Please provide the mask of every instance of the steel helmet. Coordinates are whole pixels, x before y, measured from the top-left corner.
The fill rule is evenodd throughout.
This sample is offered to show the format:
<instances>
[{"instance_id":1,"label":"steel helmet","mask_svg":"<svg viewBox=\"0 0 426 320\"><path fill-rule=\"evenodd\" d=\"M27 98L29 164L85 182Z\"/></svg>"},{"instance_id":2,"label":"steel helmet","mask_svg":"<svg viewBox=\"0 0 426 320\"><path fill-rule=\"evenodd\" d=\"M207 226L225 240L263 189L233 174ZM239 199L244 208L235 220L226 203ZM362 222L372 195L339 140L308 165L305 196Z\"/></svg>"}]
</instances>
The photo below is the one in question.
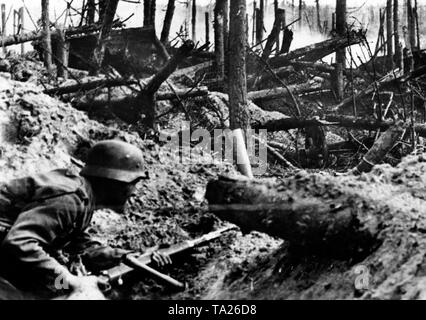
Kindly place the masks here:
<instances>
[{"instance_id":1,"label":"steel helmet","mask_svg":"<svg viewBox=\"0 0 426 320\"><path fill-rule=\"evenodd\" d=\"M87 163L80 173L83 176L88 176L104 178L115 180L128 183L135 181L137 179L146 177L146 173L144 172L143 155L140 149L128 143L115 140L110 140L97 143L88 153Z\"/></svg>"}]
</instances>

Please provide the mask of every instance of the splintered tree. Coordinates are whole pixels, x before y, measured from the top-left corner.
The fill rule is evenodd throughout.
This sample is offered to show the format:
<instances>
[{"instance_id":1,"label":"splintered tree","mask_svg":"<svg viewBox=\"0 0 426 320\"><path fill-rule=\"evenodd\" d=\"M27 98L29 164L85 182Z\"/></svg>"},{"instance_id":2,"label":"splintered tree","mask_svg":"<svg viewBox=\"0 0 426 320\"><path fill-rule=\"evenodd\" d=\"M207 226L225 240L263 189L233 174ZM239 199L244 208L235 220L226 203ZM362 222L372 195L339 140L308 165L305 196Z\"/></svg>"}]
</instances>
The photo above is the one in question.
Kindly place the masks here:
<instances>
[{"instance_id":1,"label":"splintered tree","mask_svg":"<svg viewBox=\"0 0 426 320\"><path fill-rule=\"evenodd\" d=\"M233 43L229 50L229 102L230 122L231 130L233 130L234 148L235 153L234 158L237 163L237 167L241 173L251 178L253 177L250 164L250 160L248 159L243 130L249 128L250 120L247 111L247 93L246 60L246 46L247 42L246 27L246 0L233 0L230 4L230 43Z\"/></svg>"},{"instance_id":2,"label":"splintered tree","mask_svg":"<svg viewBox=\"0 0 426 320\"><path fill-rule=\"evenodd\" d=\"M43 39L44 63L46 68L51 75L52 72L52 55L51 34L50 30L49 7L49 0L42 0L42 17L43 35Z\"/></svg>"},{"instance_id":3,"label":"splintered tree","mask_svg":"<svg viewBox=\"0 0 426 320\"><path fill-rule=\"evenodd\" d=\"M171 26L174 14L175 8L175 0L169 0L168 3L165 17L162 31L161 36L161 42L166 45L168 43Z\"/></svg>"},{"instance_id":4,"label":"splintered tree","mask_svg":"<svg viewBox=\"0 0 426 320\"><path fill-rule=\"evenodd\" d=\"M274 43L276 43L276 40L280 33L282 24L285 19L285 11L282 9L277 9L277 11L273 28L269 36L268 36L264 51L263 50L262 58L264 61L268 60L273 48Z\"/></svg>"},{"instance_id":5,"label":"splintered tree","mask_svg":"<svg viewBox=\"0 0 426 320\"><path fill-rule=\"evenodd\" d=\"M117 8L119 0L108 0L106 9L105 14L103 20L102 28L100 31L97 42L97 45L93 53L93 57L92 58L93 64L91 68L91 74L96 75L101 68L104 59L106 47L105 41L109 37L112 27L114 18Z\"/></svg>"}]
</instances>

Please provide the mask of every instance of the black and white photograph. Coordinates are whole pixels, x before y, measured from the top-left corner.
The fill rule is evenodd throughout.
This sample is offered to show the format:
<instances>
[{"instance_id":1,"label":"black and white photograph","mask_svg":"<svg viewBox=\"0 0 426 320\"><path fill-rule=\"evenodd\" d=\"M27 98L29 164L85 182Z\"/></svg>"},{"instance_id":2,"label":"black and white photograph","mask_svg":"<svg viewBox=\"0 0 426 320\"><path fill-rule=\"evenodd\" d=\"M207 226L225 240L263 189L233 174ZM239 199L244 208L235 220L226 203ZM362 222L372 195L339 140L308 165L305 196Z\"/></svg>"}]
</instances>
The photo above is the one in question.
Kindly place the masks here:
<instances>
[{"instance_id":1,"label":"black and white photograph","mask_svg":"<svg viewBox=\"0 0 426 320\"><path fill-rule=\"evenodd\" d=\"M156 314L185 319L263 316L268 307L261 302L299 300L426 300L426 0L0 0L0 300L38 301L43 300L163 302L153 309Z\"/></svg>"}]
</instances>

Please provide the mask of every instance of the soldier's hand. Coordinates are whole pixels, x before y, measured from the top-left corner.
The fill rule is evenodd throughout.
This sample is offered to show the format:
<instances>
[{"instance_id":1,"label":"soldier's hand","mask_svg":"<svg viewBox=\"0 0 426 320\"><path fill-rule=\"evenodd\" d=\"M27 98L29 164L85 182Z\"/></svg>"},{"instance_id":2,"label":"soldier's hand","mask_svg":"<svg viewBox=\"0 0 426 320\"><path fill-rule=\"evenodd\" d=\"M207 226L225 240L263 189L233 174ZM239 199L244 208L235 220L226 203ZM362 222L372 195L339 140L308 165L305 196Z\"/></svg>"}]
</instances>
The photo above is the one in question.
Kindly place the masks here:
<instances>
[{"instance_id":1,"label":"soldier's hand","mask_svg":"<svg viewBox=\"0 0 426 320\"><path fill-rule=\"evenodd\" d=\"M154 251L156 252L153 252L151 257L153 262L159 267L163 267L167 265L171 265L172 263L172 261L169 255L166 255L158 251Z\"/></svg>"}]
</instances>

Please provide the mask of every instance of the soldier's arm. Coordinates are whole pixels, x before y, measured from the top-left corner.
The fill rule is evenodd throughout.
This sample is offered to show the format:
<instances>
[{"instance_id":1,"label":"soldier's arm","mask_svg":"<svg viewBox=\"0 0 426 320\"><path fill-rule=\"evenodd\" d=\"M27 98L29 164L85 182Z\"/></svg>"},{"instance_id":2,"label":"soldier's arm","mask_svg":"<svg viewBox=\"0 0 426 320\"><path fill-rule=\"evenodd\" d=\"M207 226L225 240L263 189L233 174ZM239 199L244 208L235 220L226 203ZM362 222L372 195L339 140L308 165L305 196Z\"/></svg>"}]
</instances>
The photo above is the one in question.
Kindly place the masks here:
<instances>
[{"instance_id":1,"label":"soldier's arm","mask_svg":"<svg viewBox=\"0 0 426 320\"><path fill-rule=\"evenodd\" d=\"M25 211L21 213L4 240L2 244L2 251L6 253L11 262L18 264L18 266L32 275L42 280L48 288L55 290L55 280L61 279L62 283L71 281L75 278L68 270L52 257L46 251L59 236L63 236L71 232L78 215L83 209L80 200L76 194L71 194L58 198L44 201L40 203L33 203L25 208Z\"/></svg>"},{"instance_id":2,"label":"soldier's arm","mask_svg":"<svg viewBox=\"0 0 426 320\"><path fill-rule=\"evenodd\" d=\"M111 268L117 265L121 262L124 255L131 253L131 251L117 248L113 248L109 246L103 245L99 242L93 239L87 230L75 236L72 242L66 249L67 253L74 255L80 255L80 256L85 267L90 271L97 272Z\"/></svg>"}]
</instances>

